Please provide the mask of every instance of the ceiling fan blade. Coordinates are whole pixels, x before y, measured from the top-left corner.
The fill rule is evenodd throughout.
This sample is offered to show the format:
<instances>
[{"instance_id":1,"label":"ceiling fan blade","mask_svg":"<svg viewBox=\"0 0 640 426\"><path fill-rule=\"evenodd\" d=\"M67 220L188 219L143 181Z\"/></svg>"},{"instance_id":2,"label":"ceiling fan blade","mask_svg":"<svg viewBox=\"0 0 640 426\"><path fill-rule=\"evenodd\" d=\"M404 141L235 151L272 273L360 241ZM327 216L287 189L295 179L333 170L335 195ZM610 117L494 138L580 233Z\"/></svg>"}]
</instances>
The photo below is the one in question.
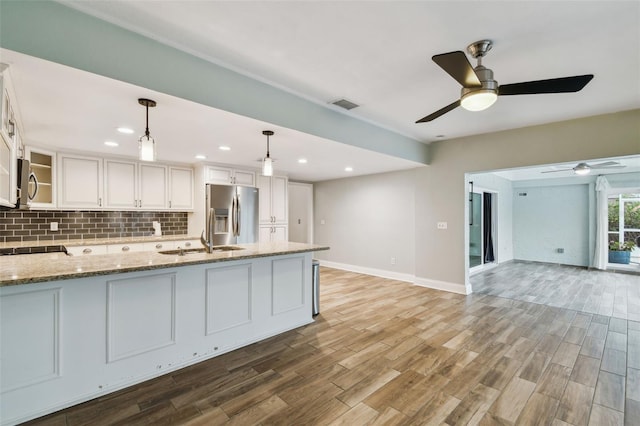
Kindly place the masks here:
<instances>
[{"instance_id":1,"label":"ceiling fan blade","mask_svg":"<svg viewBox=\"0 0 640 426\"><path fill-rule=\"evenodd\" d=\"M592 168L613 168L611 167L617 168L621 168L626 166L621 165L617 162L613 161L607 161L609 162L605 162L596 164L590 164L591 169Z\"/></svg>"},{"instance_id":2,"label":"ceiling fan blade","mask_svg":"<svg viewBox=\"0 0 640 426\"><path fill-rule=\"evenodd\" d=\"M578 92L593 78L592 74L585 75L559 78L526 82L503 85L500 85L498 91L500 96L511 95L536 94L551 93L559 93Z\"/></svg>"},{"instance_id":3,"label":"ceiling fan blade","mask_svg":"<svg viewBox=\"0 0 640 426\"><path fill-rule=\"evenodd\" d=\"M461 50L437 55L432 57L432 60L464 87L480 87L481 83L466 56Z\"/></svg>"},{"instance_id":4,"label":"ceiling fan blade","mask_svg":"<svg viewBox=\"0 0 640 426\"><path fill-rule=\"evenodd\" d=\"M439 117L456 108L460 105L460 100L458 100L425 117L415 122L418 123L428 122L433 120Z\"/></svg>"},{"instance_id":5,"label":"ceiling fan blade","mask_svg":"<svg viewBox=\"0 0 640 426\"><path fill-rule=\"evenodd\" d=\"M562 169L546 171L542 171L541 173L552 173L566 171L570 171L574 169L572 168L568 168L566 169Z\"/></svg>"}]
</instances>

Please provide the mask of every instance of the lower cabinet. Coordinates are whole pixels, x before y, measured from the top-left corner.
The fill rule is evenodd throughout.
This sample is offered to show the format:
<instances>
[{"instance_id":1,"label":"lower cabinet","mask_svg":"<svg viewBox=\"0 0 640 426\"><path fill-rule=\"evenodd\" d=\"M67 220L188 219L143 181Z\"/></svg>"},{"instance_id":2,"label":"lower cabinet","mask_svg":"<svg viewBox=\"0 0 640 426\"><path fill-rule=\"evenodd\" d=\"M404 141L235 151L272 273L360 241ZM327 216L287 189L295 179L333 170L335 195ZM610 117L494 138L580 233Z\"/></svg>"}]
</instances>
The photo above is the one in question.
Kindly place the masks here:
<instances>
[{"instance_id":1,"label":"lower cabinet","mask_svg":"<svg viewBox=\"0 0 640 426\"><path fill-rule=\"evenodd\" d=\"M15 286L0 287L0 346L2 350L0 361L0 409L3 423L19 423L114 391L233 350L312 322L311 295L311 252L287 255L194 265Z\"/></svg>"},{"instance_id":2,"label":"lower cabinet","mask_svg":"<svg viewBox=\"0 0 640 426\"><path fill-rule=\"evenodd\" d=\"M278 225L264 226L264 225L259 227L259 242L277 242L288 241L287 229L287 225Z\"/></svg>"}]
</instances>

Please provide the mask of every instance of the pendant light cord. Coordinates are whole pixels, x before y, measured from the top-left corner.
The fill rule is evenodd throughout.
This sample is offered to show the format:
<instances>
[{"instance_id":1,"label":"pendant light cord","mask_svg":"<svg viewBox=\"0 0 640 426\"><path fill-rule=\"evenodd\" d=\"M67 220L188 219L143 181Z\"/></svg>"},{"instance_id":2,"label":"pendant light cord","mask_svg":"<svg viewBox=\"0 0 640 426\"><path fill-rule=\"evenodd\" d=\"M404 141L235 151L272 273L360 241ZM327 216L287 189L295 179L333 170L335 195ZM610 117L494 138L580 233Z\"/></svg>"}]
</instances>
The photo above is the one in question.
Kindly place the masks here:
<instances>
[{"instance_id":1,"label":"pendant light cord","mask_svg":"<svg viewBox=\"0 0 640 426\"><path fill-rule=\"evenodd\" d=\"M150 134L148 125L149 121L149 115L148 117L149 106L147 102L146 107L146 126L145 135L149 140Z\"/></svg>"},{"instance_id":2,"label":"pendant light cord","mask_svg":"<svg viewBox=\"0 0 640 426\"><path fill-rule=\"evenodd\" d=\"M271 157L270 156L269 151L269 135L267 135L267 158Z\"/></svg>"}]
</instances>

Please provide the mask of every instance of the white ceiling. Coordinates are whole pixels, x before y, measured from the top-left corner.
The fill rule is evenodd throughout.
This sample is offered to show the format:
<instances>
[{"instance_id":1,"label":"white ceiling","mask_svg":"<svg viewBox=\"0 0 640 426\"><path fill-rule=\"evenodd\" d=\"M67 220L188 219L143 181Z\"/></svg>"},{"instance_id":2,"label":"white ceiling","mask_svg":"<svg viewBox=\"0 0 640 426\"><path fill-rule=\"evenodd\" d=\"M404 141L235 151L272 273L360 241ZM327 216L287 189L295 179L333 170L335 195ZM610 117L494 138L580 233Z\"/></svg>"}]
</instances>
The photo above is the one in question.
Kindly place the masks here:
<instances>
[{"instance_id":1,"label":"white ceiling","mask_svg":"<svg viewBox=\"0 0 640 426\"><path fill-rule=\"evenodd\" d=\"M445 139L620 111L640 108L640 3L636 1L551 2L459 1L286 1L141 1L137 0L81 1L62 0L64 4L299 95L322 105L343 97L362 106L344 113L427 143L444 134ZM193 155L204 150L210 160L241 165L253 164L264 153L256 152L256 139L262 138L261 131L267 127L277 131L272 140L272 155L280 160L276 167L299 179L312 181L345 176L344 165L354 166L354 175L413 167L417 164L240 117L182 100L56 65L19 64L21 55L3 51L2 62L9 53L27 138L36 142L104 152L103 139L114 137L113 127L127 123L140 131L144 118L143 108L130 100L147 95L159 103L150 113L150 129L158 142L160 158L193 163ZM435 54L464 49L469 43L486 37L495 42L483 64L494 71L496 80L503 84L591 73L596 76L580 93L503 97L487 111L472 113L459 108L430 123L414 124L416 120L458 99L460 86L430 59ZM135 155L135 143L131 140L121 140L122 155ZM220 142L233 147L224 157L215 149ZM51 136L58 126L76 137ZM309 163L301 169L296 157L308 157ZM163 144L163 140L180 141L179 146ZM50 105L37 105L45 100L56 106L52 114ZM51 71L56 80L42 76ZM43 70L27 70L41 65Z\"/></svg>"}]
</instances>

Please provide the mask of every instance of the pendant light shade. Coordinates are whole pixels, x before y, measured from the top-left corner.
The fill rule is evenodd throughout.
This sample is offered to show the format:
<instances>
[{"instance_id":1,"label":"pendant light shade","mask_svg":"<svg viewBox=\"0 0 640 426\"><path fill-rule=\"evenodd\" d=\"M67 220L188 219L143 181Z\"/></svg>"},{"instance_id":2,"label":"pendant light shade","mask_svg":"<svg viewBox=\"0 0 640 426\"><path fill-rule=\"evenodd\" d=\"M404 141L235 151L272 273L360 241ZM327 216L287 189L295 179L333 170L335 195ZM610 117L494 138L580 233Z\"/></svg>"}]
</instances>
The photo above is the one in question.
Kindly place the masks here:
<instances>
[{"instance_id":1,"label":"pendant light shade","mask_svg":"<svg viewBox=\"0 0 640 426\"><path fill-rule=\"evenodd\" d=\"M145 106L146 110L146 123L145 134L139 138L139 161L156 161L156 155L155 140L150 136L149 127L149 115L148 113L149 107L156 107L156 102L152 100L142 98L138 100L139 104Z\"/></svg>"},{"instance_id":2,"label":"pendant light shade","mask_svg":"<svg viewBox=\"0 0 640 426\"><path fill-rule=\"evenodd\" d=\"M269 137L275 133L269 130L262 131L263 135L267 136L267 151L266 156L263 160L262 173L263 176L273 176L273 161L270 156L269 147Z\"/></svg>"}]
</instances>

